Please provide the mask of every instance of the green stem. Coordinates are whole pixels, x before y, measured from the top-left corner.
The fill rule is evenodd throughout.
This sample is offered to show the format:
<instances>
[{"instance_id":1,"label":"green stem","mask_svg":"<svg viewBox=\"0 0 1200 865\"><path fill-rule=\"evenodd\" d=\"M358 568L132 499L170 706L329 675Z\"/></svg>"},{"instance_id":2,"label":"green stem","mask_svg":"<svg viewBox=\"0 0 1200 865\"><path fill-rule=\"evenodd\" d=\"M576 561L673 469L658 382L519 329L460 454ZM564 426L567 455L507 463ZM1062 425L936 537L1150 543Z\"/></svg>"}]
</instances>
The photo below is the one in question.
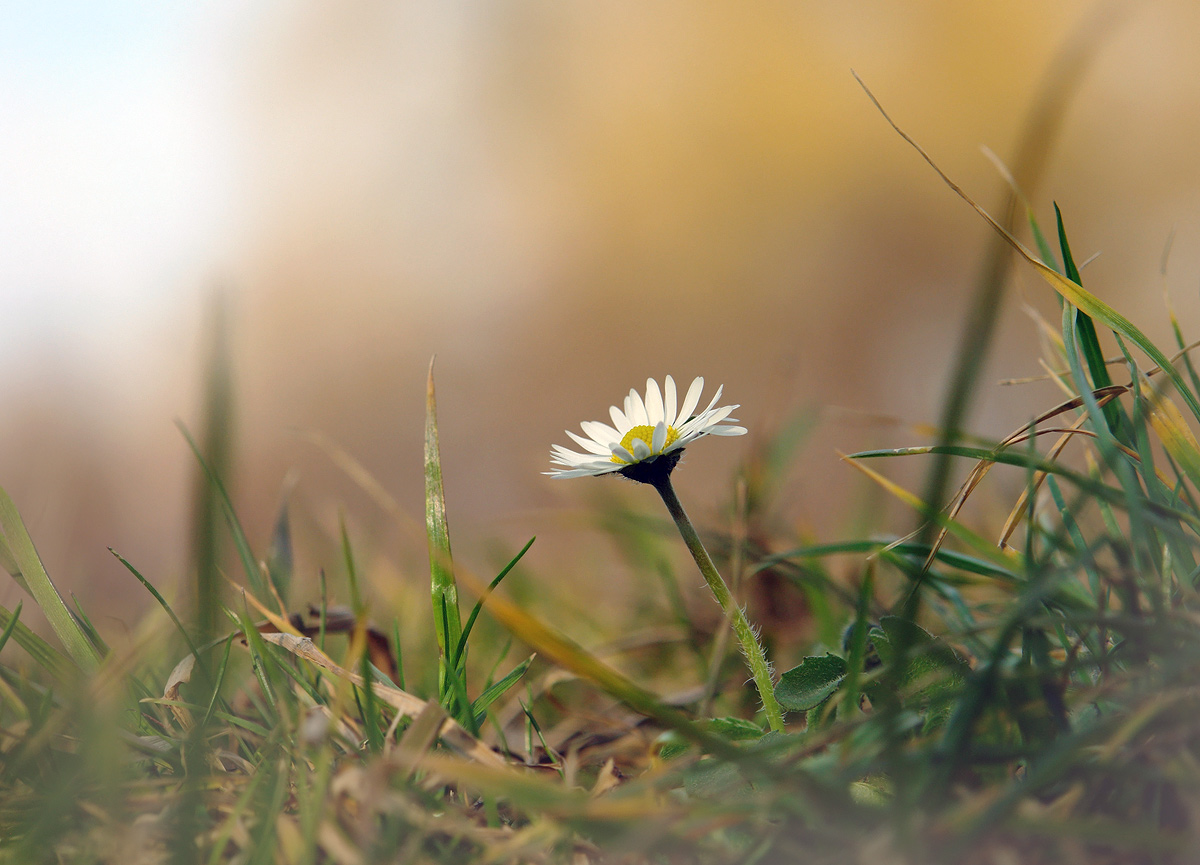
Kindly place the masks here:
<instances>
[{"instance_id":1,"label":"green stem","mask_svg":"<svg viewBox=\"0 0 1200 865\"><path fill-rule=\"evenodd\" d=\"M650 481L660 494L713 595L730 622L743 650L747 663L760 695L770 728L774 731L782 731L784 727L782 711L774 695L774 687L769 666L764 651L742 609L734 600L728 587L718 571L687 515L672 486L668 472Z\"/></svg>"}]
</instances>

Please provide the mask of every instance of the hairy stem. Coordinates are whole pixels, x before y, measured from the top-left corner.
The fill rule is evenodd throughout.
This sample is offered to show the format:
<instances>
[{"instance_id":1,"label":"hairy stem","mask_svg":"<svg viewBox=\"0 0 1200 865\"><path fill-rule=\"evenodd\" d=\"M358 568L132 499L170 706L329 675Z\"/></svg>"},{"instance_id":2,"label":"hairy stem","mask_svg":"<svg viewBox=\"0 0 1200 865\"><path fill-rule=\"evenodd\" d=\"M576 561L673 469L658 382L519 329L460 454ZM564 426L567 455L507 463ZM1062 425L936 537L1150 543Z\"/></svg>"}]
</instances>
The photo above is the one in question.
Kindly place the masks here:
<instances>
[{"instance_id":1,"label":"hairy stem","mask_svg":"<svg viewBox=\"0 0 1200 865\"><path fill-rule=\"evenodd\" d=\"M742 609L735 601L727 585L719 573L687 515L672 486L668 473L664 473L653 479L652 484L659 492L708 586L733 628L735 634L741 645L754 681L758 689L770 728L774 731L782 731L784 727L782 711L774 695L774 687L765 653Z\"/></svg>"}]
</instances>

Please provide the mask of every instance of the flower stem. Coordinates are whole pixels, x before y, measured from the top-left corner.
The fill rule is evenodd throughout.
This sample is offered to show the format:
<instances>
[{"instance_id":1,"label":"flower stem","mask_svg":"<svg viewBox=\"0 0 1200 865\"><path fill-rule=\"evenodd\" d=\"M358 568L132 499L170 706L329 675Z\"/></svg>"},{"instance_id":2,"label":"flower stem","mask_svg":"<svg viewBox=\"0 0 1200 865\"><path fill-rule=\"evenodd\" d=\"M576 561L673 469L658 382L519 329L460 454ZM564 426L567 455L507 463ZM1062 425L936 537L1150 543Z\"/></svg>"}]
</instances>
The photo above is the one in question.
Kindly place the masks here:
<instances>
[{"instance_id":1,"label":"flower stem","mask_svg":"<svg viewBox=\"0 0 1200 865\"><path fill-rule=\"evenodd\" d=\"M784 727L782 711L774 695L774 687L769 666L764 651L742 609L736 602L705 548L675 492L668 473L663 473L651 481L667 507L710 590L731 624L744 652L748 666L759 692L770 728L774 731L782 731Z\"/></svg>"}]
</instances>

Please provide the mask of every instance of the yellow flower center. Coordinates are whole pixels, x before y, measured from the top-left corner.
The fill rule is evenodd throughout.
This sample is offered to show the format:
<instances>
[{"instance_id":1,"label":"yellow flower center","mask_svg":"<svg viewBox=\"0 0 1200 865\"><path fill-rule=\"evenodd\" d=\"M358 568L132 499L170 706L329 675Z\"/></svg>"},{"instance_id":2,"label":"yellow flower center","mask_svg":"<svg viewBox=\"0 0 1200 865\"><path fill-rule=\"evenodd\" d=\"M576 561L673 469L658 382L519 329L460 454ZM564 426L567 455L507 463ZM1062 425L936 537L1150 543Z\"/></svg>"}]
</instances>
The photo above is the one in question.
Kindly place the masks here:
<instances>
[{"instance_id":1,"label":"yellow flower center","mask_svg":"<svg viewBox=\"0 0 1200 865\"><path fill-rule=\"evenodd\" d=\"M668 426L662 450L655 452L653 446L653 434L656 427L648 425L638 425L630 429L621 440L621 445L628 453L633 454L633 441L641 439L654 455L659 454L679 438L679 434L674 427ZM611 461L622 465L627 464L626 461L613 454Z\"/></svg>"}]
</instances>

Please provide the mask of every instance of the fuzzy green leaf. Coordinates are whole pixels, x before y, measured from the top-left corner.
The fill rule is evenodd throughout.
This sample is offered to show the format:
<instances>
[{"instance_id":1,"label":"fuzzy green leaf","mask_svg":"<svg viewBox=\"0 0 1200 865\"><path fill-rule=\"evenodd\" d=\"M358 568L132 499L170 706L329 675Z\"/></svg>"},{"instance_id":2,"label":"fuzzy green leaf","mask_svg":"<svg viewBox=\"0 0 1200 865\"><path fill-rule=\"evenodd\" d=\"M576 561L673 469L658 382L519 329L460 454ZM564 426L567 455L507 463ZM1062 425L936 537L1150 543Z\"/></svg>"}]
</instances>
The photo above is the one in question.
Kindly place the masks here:
<instances>
[{"instance_id":1,"label":"fuzzy green leaf","mask_svg":"<svg viewBox=\"0 0 1200 865\"><path fill-rule=\"evenodd\" d=\"M824 657L805 657L800 664L783 674L775 690L776 699L788 711L806 711L820 705L834 693L845 678L847 671L845 660L828 652Z\"/></svg>"}]
</instances>

